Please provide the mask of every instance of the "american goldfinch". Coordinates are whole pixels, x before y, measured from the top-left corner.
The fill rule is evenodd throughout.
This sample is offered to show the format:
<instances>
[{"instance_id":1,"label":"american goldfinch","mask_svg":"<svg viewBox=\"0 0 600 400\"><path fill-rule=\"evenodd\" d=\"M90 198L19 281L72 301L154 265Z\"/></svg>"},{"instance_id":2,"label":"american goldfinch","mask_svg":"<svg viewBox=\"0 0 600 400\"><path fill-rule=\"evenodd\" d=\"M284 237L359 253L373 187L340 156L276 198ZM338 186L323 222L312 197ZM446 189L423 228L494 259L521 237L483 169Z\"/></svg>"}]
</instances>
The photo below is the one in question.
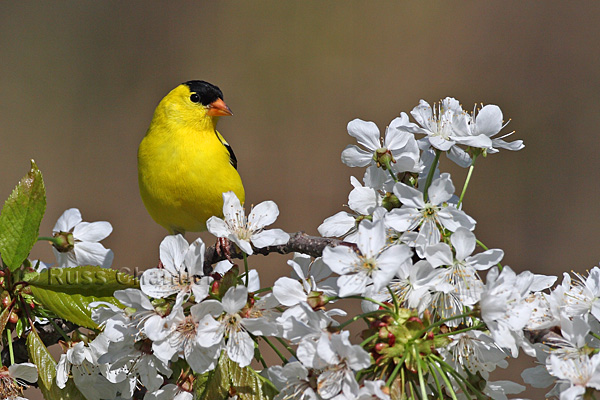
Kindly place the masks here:
<instances>
[{"instance_id":1,"label":"american goldfinch","mask_svg":"<svg viewBox=\"0 0 600 400\"><path fill-rule=\"evenodd\" d=\"M146 208L153 219L168 230L171 234L206 230L206 221L212 216L222 217L223 200L222 196L223 192L233 191L243 204L245 195L241 179L237 171L237 161L233 150L216 129L216 125L220 116L229 116L233 114L224 101L222 91L216 86L204 81L195 80L186 82L176 87L161 100L156 109L149 128L138 149L138 177L141 196Z\"/></svg>"}]
</instances>

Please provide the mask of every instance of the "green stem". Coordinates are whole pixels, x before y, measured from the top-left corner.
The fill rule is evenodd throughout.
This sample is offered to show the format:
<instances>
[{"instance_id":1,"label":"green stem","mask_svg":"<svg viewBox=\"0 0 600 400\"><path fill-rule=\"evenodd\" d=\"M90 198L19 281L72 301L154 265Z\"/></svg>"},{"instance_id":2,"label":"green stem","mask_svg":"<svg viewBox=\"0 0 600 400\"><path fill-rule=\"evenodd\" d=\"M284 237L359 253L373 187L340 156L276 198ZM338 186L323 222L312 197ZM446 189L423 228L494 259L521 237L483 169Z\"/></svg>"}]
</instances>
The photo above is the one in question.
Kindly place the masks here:
<instances>
[{"instance_id":1,"label":"green stem","mask_svg":"<svg viewBox=\"0 0 600 400\"><path fill-rule=\"evenodd\" d=\"M392 170L391 165L392 164L388 161L385 166L392 178L396 183L399 181L397 177Z\"/></svg>"},{"instance_id":2,"label":"green stem","mask_svg":"<svg viewBox=\"0 0 600 400\"><path fill-rule=\"evenodd\" d=\"M283 355L275 345L265 337L262 337L262 338L275 352L280 358L284 364L287 364L288 362L287 358L284 356Z\"/></svg>"},{"instance_id":3,"label":"green stem","mask_svg":"<svg viewBox=\"0 0 600 400\"><path fill-rule=\"evenodd\" d=\"M393 312L393 311L388 304L385 304L374 299L366 297L358 296L359 295L354 295L352 296L341 297L337 296L331 297L326 300L330 301L334 300L351 299L357 299L369 301L380 306L381 307L389 311Z\"/></svg>"},{"instance_id":4,"label":"green stem","mask_svg":"<svg viewBox=\"0 0 600 400\"><path fill-rule=\"evenodd\" d=\"M245 286L248 287L249 281L249 272L248 265L247 256L245 252L243 252L243 257L245 272Z\"/></svg>"},{"instance_id":5,"label":"green stem","mask_svg":"<svg viewBox=\"0 0 600 400\"><path fill-rule=\"evenodd\" d=\"M392 372L390 376L386 382L386 386L391 387L391 385L394 381L395 380L397 375L401 368L403 363L404 363L405 355L403 355Z\"/></svg>"},{"instance_id":6,"label":"green stem","mask_svg":"<svg viewBox=\"0 0 600 400\"><path fill-rule=\"evenodd\" d=\"M473 156L473 159L471 164L462 190L460 198L458 203L458 207L459 209L462 202L465 194L472 175L474 168L476 157L477 156Z\"/></svg>"},{"instance_id":7,"label":"green stem","mask_svg":"<svg viewBox=\"0 0 600 400\"><path fill-rule=\"evenodd\" d=\"M441 334L437 334L436 337L443 337L450 336L466 332L473 330L477 330L485 327L485 324L481 323L470 327L454 331L449 331L451 332Z\"/></svg>"},{"instance_id":8,"label":"green stem","mask_svg":"<svg viewBox=\"0 0 600 400\"><path fill-rule=\"evenodd\" d=\"M37 241L48 241L54 244L58 245L59 243L57 238L53 237L52 237L41 236L37 238Z\"/></svg>"},{"instance_id":9,"label":"green stem","mask_svg":"<svg viewBox=\"0 0 600 400\"><path fill-rule=\"evenodd\" d=\"M390 286L387 286L387 288L389 292L394 305L395 312L396 314L398 313L400 308L398 303L397 298Z\"/></svg>"},{"instance_id":10,"label":"green stem","mask_svg":"<svg viewBox=\"0 0 600 400\"><path fill-rule=\"evenodd\" d=\"M425 364L431 375L432 376L436 386L436 388L438 395L439 400L443 400L443 389L440 383L437 375L429 362L425 363ZM433 392L433 387L432 390Z\"/></svg>"},{"instance_id":11,"label":"green stem","mask_svg":"<svg viewBox=\"0 0 600 400\"><path fill-rule=\"evenodd\" d=\"M446 374L443 371L440 366L439 366L434 362L430 363L436 370L445 382L447 389L450 393L450 397L451 396L453 400L457 400L457 397L452 385Z\"/></svg>"},{"instance_id":12,"label":"green stem","mask_svg":"<svg viewBox=\"0 0 600 400\"><path fill-rule=\"evenodd\" d=\"M11 328L6 328L7 339L9 350L10 359L11 365L15 364L14 353L12 343L12 333L10 329Z\"/></svg>"},{"instance_id":13,"label":"green stem","mask_svg":"<svg viewBox=\"0 0 600 400\"><path fill-rule=\"evenodd\" d=\"M424 202L428 202L429 197L428 196L428 190L432 182L435 171L436 168L440 158L441 152L440 150L436 149L435 152L435 156L434 161L433 161L427 176L425 186L423 190L424 196Z\"/></svg>"},{"instance_id":14,"label":"green stem","mask_svg":"<svg viewBox=\"0 0 600 400\"><path fill-rule=\"evenodd\" d=\"M466 314L462 314L455 316L443 319L432 324L418 332L417 334L413 336L413 340L420 338L427 332L433 328L440 326L444 324L449 321L467 317L472 316L473 316L473 313L464 313Z\"/></svg>"},{"instance_id":15,"label":"green stem","mask_svg":"<svg viewBox=\"0 0 600 400\"><path fill-rule=\"evenodd\" d=\"M384 313L387 311L385 310L376 310L374 311L373 311L355 316L347 321L346 321L338 326L337 328L341 330L342 329L346 327L348 325L361 319L371 316L379 314Z\"/></svg>"},{"instance_id":16,"label":"green stem","mask_svg":"<svg viewBox=\"0 0 600 400\"><path fill-rule=\"evenodd\" d=\"M366 339L362 342L361 342L360 346L363 347L372 340L378 337L379 333L376 333Z\"/></svg>"},{"instance_id":17,"label":"green stem","mask_svg":"<svg viewBox=\"0 0 600 400\"><path fill-rule=\"evenodd\" d=\"M430 357L436 360L444 370L447 370L454 378L457 383L467 395L468 392L462 383L469 387L474 395L479 399L483 400L487 398L480 390L475 387L464 377L454 370L454 368L448 364L440 357L432 354Z\"/></svg>"},{"instance_id":18,"label":"green stem","mask_svg":"<svg viewBox=\"0 0 600 400\"><path fill-rule=\"evenodd\" d=\"M416 348L414 346L413 348L414 356L416 361L419 383L421 391L421 395L423 399L427 399L428 398L426 390L426 386L421 365L422 361L419 356L416 352Z\"/></svg>"},{"instance_id":19,"label":"green stem","mask_svg":"<svg viewBox=\"0 0 600 400\"><path fill-rule=\"evenodd\" d=\"M287 351L295 358L297 358L296 353L282 338L276 337L275 338L276 340L285 347Z\"/></svg>"}]
</instances>

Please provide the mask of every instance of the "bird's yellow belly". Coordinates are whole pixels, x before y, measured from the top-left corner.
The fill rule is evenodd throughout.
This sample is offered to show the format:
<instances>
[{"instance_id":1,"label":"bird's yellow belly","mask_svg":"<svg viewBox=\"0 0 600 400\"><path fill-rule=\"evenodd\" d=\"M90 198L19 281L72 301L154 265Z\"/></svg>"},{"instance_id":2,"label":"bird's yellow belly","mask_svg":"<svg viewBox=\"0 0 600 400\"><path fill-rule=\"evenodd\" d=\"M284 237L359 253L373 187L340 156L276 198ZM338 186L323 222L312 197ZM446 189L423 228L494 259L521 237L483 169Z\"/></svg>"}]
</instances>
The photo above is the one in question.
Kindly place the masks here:
<instances>
[{"instance_id":1,"label":"bird's yellow belly","mask_svg":"<svg viewBox=\"0 0 600 400\"><path fill-rule=\"evenodd\" d=\"M163 151L157 153L155 143L142 143L138 156L140 193L145 205L153 219L172 233L190 231L194 232L206 230L206 221L212 216L222 216L222 192L233 191L243 203L245 195L240 176L237 171L229 162L228 153L220 142L204 144L200 149L194 142L175 148L163 145Z\"/></svg>"}]
</instances>

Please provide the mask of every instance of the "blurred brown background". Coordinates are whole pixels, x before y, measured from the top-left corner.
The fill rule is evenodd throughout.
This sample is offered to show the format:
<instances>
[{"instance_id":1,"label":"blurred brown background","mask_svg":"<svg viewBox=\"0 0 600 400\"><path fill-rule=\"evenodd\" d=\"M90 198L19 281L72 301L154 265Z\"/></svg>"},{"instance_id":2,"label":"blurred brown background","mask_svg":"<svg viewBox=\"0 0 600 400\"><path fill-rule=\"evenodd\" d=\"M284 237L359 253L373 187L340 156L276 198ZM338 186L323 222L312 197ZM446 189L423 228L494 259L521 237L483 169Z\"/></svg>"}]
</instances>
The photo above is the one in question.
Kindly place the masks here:
<instances>
[{"instance_id":1,"label":"blurred brown background","mask_svg":"<svg viewBox=\"0 0 600 400\"><path fill-rule=\"evenodd\" d=\"M468 110L476 102L499 104L514 136L524 140L527 148L517 153L505 151L479 161L464 206L479 223L475 232L487 246L505 249L505 263L515 269L555 274L573 269L582 272L600 262L600 208L596 206L600 143L598 136L600 101L600 8L596 2L327 2L103 2L0 2L0 197L5 198L29 167L29 159L34 157L44 175L49 206L40 233L49 234L58 216L67 208L79 207L86 221L110 220L115 230L104 244L115 251L115 266L131 270L156 266L159 244L166 232L147 215L137 191L136 150L160 98L180 82L200 78L219 85L236 116L222 119L218 128L235 149L249 204L272 198L282 211L276 225L288 231L304 230L314 235L323 219L341 210L350 189L349 175L362 176L362 170L348 168L339 161L342 148L355 141L346 134L346 123L355 117L375 121L381 129L402 111L409 112L422 97L430 103L446 96L457 97ZM270 284L275 274L288 273L284 257L253 258L250 263L264 272L263 281ZM441 169L452 172L456 186L460 188L466 172L442 157ZM37 244L33 256L54 260L46 244Z\"/></svg>"}]
</instances>

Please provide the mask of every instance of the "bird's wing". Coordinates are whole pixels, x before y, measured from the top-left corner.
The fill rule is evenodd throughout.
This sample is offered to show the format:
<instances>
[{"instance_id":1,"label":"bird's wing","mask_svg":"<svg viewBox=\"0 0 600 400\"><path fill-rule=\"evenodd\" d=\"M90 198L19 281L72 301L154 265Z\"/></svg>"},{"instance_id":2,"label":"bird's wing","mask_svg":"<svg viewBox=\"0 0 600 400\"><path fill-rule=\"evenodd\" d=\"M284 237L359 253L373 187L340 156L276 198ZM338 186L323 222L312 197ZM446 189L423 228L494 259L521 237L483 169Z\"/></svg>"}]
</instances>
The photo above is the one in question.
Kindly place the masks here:
<instances>
[{"instance_id":1,"label":"bird's wing","mask_svg":"<svg viewBox=\"0 0 600 400\"><path fill-rule=\"evenodd\" d=\"M218 131L215 131L217 137L227 150L229 154L230 160L231 165L236 169L237 169L237 159L234 152L232 148Z\"/></svg>"}]
</instances>

